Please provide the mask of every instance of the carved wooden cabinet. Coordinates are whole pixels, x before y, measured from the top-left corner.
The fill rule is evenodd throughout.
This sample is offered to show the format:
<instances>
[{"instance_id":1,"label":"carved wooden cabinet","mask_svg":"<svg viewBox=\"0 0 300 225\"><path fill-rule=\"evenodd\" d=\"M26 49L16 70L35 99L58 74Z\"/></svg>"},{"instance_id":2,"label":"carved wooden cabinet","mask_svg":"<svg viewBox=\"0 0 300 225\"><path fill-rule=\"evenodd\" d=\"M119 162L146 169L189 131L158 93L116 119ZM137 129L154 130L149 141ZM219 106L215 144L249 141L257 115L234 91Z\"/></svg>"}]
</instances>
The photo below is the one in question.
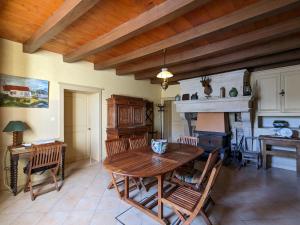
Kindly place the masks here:
<instances>
[{"instance_id":1,"label":"carved wooden cabinet","mask_svg":"<svg viewBox=\"0 0 300 225\"><path fill-rule=\"evenodd\" d=\"M145 119L146 111L146 101L141 98L136 98L124 96L116 95L112 95L111 98L107 99L108 108L107 129L107 139L111 139L118 138L136 136L147 136L148 130Z\"/></svg>"}]
</instances>

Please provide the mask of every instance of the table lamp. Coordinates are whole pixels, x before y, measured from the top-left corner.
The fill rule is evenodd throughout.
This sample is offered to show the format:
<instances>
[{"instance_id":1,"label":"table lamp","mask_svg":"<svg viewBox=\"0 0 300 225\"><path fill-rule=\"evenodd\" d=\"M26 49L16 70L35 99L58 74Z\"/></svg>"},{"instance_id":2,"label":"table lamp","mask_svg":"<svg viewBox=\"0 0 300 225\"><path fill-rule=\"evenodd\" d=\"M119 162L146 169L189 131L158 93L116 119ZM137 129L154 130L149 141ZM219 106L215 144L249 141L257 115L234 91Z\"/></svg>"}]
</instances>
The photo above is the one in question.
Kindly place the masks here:
<instances>
[{"instance_id":1,"label":"table lamp","mask_svg":"<svg viewBox=\"0 0 300 225\"><path fill-rule=\"evenodd\" d=\"M22 144L23 138L23 131L24 131L28 129L28 127L25 122L19 121L10 121L4 129L3 132L12 132L13 134L13 146L17 146Z\"/></svg>"}]
</instances>

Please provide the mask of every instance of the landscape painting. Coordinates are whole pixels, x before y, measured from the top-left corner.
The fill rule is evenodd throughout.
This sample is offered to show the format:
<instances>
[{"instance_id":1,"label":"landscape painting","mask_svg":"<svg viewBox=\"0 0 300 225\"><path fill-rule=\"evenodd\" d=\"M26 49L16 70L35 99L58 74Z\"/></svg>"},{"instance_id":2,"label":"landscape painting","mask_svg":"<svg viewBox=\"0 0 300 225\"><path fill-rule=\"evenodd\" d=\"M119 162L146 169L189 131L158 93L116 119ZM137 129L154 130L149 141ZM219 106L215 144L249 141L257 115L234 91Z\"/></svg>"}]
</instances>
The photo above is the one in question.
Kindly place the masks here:
<instances>
[{"instance_id":1,"label":"landscape painting","mask_svg":"<svg viewBox=\"0 0 300 225\"><path fill-rule=\"evenodd\" d=\"M0 107L14 107L37 108L49 108L49 82L45 80L34 79L0 74Z\"/></svg>"}]
</instances>

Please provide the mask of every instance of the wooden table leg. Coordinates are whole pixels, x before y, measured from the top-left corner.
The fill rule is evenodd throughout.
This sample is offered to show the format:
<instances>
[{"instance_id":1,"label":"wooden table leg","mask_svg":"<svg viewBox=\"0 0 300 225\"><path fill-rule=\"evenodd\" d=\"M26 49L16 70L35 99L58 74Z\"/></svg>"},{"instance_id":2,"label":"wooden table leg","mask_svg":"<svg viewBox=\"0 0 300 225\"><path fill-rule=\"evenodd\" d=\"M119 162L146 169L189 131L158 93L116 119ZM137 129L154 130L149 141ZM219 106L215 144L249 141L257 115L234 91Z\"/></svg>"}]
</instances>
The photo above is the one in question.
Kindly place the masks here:
<instances>
[{"instance_id":1,"label":"wooden table leg","mask_svg":"<svg viewBox=\"0 0 300 225\"><path fill-rule=\"evenodd\" d=\"M125 199L129 199L129 178L130 177L126 176L124 178L125 182L124 186L125 184L124 191L124 197Z\"/></svg>"},{"instance_id":2,"label":"wooden table leg","mask_svg":"<svg viewBox=\"0 0 300 225\"><path fill-rule=\"evenodd\" d=\"M65 154L66 148L64 145L62 148L62 152L61 167L61 180L64 181L64 180L65 174L64 176L65 168Z\"/></svg>"},{"instance_id":3,"label":"wooden table leg","mask_svg":"<svg viewBox=\"0 0 300 225\"><path fill-rule=\"evenodd\" d=\"M10 178L10 186L15 197L17 194L17 188L18 172L18 164L19 156L17 155L12 155L11 153L10 162L10 173L11 177Z\"/></svg>"},{"instance_id":4,"label":"wooden table leg","mask_svg":"<svg viewBox=\"0 0 300 225\"><path fill-rule=\"evenodd\" d=\"M163 204L161 200L163 197L163 179L164 179L163 175L159 175L161 176L157 176L158 184L158 196L157 194L158 198L158 215L159 219L163 220Z\"/></svg>"},{"instance_id":5,"label":"wooden table leg","mask_svg":"<svg viewBox=\"0 0 300 225\"><path fill-rule=\"evenodd\" d=\"M263 142L262 143L262 149L263 163L263 168L266 169L267 169L267 151L266 153L267 149L267 145Z\"/></svg>"}]
</instances>

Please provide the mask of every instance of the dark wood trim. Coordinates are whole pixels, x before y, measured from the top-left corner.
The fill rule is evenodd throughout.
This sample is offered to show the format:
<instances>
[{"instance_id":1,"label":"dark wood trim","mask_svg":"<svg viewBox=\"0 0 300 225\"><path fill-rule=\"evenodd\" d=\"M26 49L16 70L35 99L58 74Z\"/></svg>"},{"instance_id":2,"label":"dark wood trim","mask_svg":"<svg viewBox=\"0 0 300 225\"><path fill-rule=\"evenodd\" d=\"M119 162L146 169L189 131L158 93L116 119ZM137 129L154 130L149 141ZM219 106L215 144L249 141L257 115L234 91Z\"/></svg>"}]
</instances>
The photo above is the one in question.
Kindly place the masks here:
<instances>
[{"instance_id":1,"label":"dark wood trim","mask_svg":"<svg viewBox=\"0 0 300 225\"><path fill-rule=\"evenodd\" d=\"M271 15L275 13L281 12L294 6L294 4L299 4L299 1L295 0L275 0L271 1L267 0L263 0L229 14L193 28L163 40L155 43L120 56L119 57L115 57L106 61L98 62L95 63L94 67L96 70L111 67L127 62L155 53L167 48L178 46L198 38L206 36L213 33L227 29L232 28L238 25L240 26L250 21L258 20L266 16Z\"/></svg>"},{"instance_id":2,"label":"dark wood trim","mask_svg":"<svg viewBox=\"0 0 300 225\"><path fill-rule=\"evenodd\" d=\"M123 42L140 34L144 32L166 23L206 3L211 0L167 0L159 5L122 24L111 31L100 36L95 39L90 41L71 52L63 56L64 62L72 62L77 61L85 57L105 50ZM105 67L103 63L103 68Z\"/></svg>"},{"instance_id":3,"label":"dark wood trim","mask_svg":"<svg viewBox=\"0 0 300 225\"><path fill-rule=\"evenodd\" d=\"M294 49L300 48L300 35L298 35L281 39L268 43L261 45L256 46L229 54L224 55L212 58L202 60L192 63L185 64L170 68L170 71L175 74L189 73L194 75L187 76L190 78L195 77L199 77L200 72L201 74L206 75L211 72L212 67L216 67L237 62L249 60L260 57L278 53L288 51ZM172 81L176 81L175 76L169 80ZM192 72L198 73L198 75L193 73Z\"/></svg>"},{"instance_id":4,"label":"dark wood trim","mask_svg":"<svg viewBox=\"0 0 300 225\"><path fill-rule=\"evenodd\" d=\"M39 48L49 40L62 31L69 25L76 20L94 6L99 0L67 0L62 3L58 10L56 10L54 14L46 20L42 27L39 28L23 46L23 51L27 53L32 53L39 49Z\"/></svg>"},{"instance_id":5,"label":"dark wood trim","mask_svg":"<svg viewBox=\"0 0 300 225\"><path fill-rule=\"evenodd\" d=\"M202 75L207 75L214 74L236 70L245 68L249 69L253 68L251 71L256 70L270 67L275 68L276 65L281 66L289 65L293 62L293 65L298 64L300 57L300 49L295 49L297 50L293 50L286 52L257 58L250 60L234 63L212 68L211 69L201 70L185 73L175 75L174 78L170 78L170 84L175 81L192 78L196 77L200 77ZM152 79L150 83L161 83L160 79ZM147 78L141 78L137 77L136 79L149 79ZM153 78L156 76L153 74Z\"/></svg>"},{"instance_id":6,"label":"dark wood trim","mask_svg":"<svg viewBox=\"0 0 300 225\"><path fill-rule=\"evenodd\" d=\"M288 21L271 26L260 29L218 42L199 47L194 49L173 54L166 56L166 61L165 65L168 67L174 65L192 61L200 58L209 57L213 55L225 53L229 51L236 50L245 47L253 46L255 44L263 43L274 39L286 36L300 31L300 17L297 17ZM119 75L130 74L149 69L161 67L161 58L156 58L158 59L145 60L137 64L131 64L125 65L120 68L117 68L117 74Z\"/></svg>"}]
</instances>

